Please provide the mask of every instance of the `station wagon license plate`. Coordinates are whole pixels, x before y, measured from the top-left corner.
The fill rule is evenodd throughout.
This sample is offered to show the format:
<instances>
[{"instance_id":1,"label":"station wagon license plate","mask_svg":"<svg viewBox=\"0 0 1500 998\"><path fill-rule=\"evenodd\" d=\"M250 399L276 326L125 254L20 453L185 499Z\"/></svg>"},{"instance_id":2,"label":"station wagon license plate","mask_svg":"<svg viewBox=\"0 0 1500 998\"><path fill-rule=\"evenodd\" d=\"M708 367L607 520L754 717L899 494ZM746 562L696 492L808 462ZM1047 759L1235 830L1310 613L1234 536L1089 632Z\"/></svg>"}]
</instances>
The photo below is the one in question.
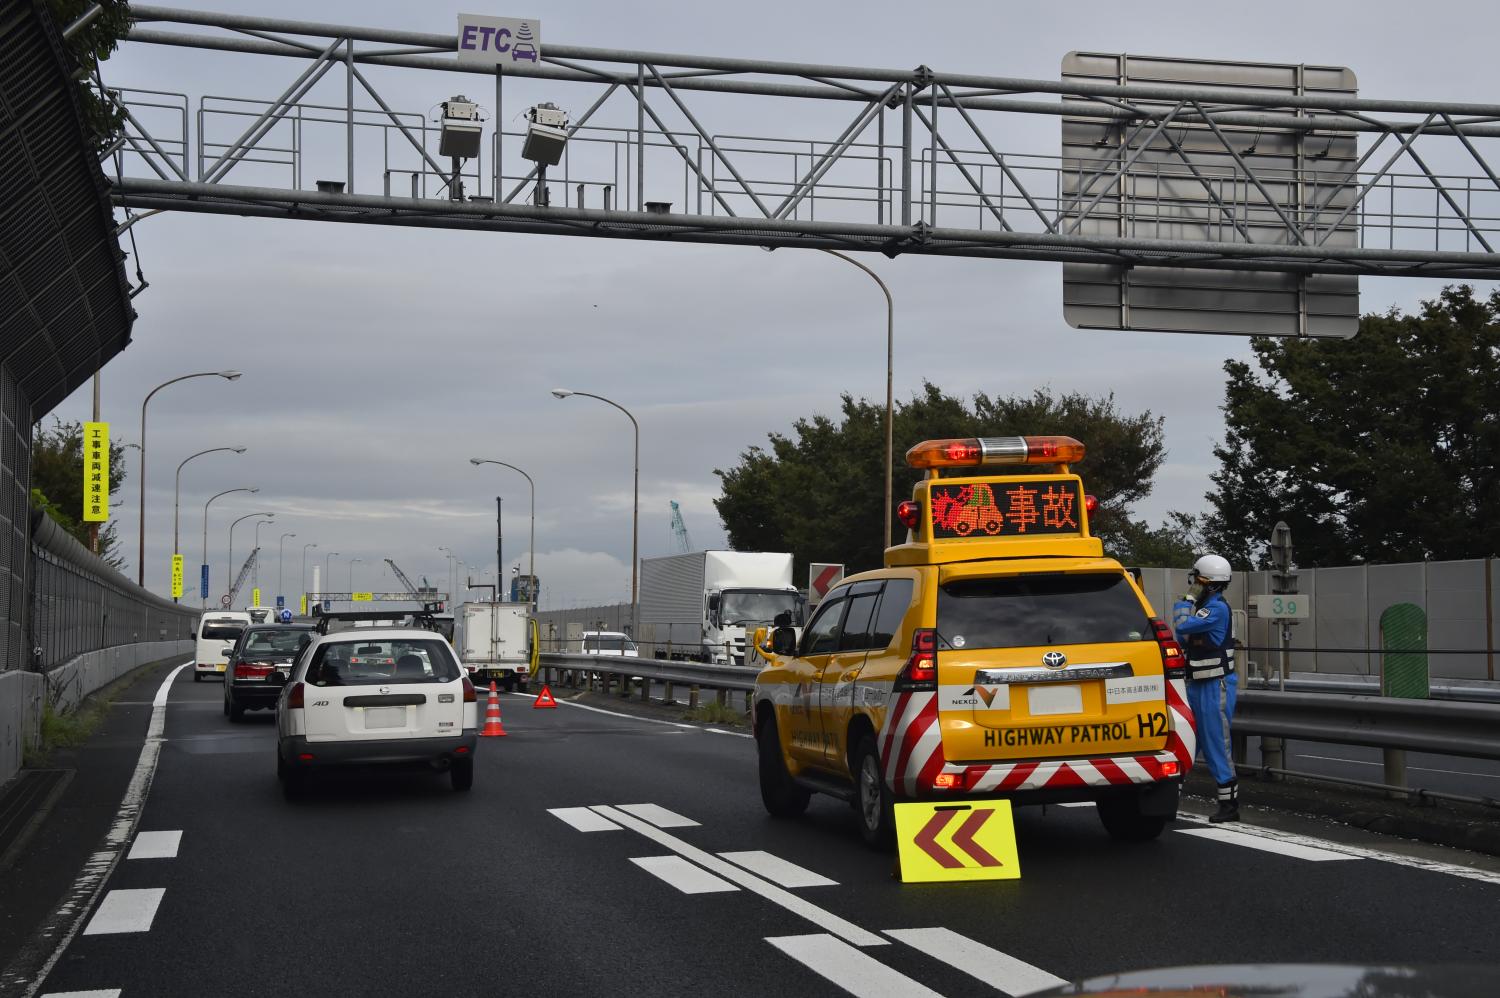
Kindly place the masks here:
<instances>
[{"instance_id":1,"label":"station wagon license plate","mask_svg":"<svg viewBox=\"0 0 1500 998\"><path fill-rule=\"evenodd\" d=\"M366 730L404 727L406 723L406 707L387 707L367 708L363 710L364 720L364 726Z\"/></svg>"}]
</instances>

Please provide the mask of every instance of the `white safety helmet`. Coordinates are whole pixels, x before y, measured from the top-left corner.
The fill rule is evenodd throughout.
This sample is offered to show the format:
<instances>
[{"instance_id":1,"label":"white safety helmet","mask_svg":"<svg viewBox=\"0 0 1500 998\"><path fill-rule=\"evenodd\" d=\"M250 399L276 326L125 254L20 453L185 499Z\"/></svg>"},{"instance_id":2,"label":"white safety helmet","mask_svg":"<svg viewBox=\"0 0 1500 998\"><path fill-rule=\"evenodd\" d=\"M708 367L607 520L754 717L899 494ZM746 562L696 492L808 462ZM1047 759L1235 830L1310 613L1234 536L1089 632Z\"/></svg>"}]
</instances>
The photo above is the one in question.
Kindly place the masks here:
<instances>
[{"instance_id":1,"label":"white safety helmet","mask_svg":"<svg viewBox=\"0 0 1500 998\"><path fill-rule=\"evenodd\" d=\"M1206 555L1201 557L1193 564L1190 574L1195 580L1207 583L1229 584L1232 577L1232 570L1230 564L1225 558L1215 555Z\"/></svg>"}]
</instances>

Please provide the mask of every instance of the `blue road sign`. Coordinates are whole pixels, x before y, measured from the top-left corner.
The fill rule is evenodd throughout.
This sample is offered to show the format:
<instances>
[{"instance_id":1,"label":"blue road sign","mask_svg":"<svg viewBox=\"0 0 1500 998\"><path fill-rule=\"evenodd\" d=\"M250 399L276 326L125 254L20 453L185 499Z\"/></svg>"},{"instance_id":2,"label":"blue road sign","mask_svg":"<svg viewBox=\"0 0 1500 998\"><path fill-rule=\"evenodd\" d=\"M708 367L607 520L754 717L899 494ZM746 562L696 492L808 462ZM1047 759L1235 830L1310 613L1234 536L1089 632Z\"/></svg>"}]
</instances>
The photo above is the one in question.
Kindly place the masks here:
<instances>
[{"instance_id":1,"label":"blue road sign","mask_svg":"<svg viewBox=\"0 0 1500 998\"><path fill-rule=\"evenodd\" d=\"M279 610L285 606L285 597L279 594L276 598L276 605Z\"/></svg>"},{"instance_id":2,"label":"blue road sign","mask_svg":"<svg viewBox=\"0 0 1500 998\"><path fill-rule=\"evenodd\" d=\"M282 608L279 612L279 620L283 623L291 623L293 619L293 614L289 608Z\"/></svg>"},{"instance_id":3,"label":"blue road sign","mask_svg":"<svg viewBox=\"0 0 1500 998\"><path fill-rule=\"evenodd\" d=\"M207 599L209 591L209 567L206 563L200 566L200 599Z\"/></svg>"}]
</instances>

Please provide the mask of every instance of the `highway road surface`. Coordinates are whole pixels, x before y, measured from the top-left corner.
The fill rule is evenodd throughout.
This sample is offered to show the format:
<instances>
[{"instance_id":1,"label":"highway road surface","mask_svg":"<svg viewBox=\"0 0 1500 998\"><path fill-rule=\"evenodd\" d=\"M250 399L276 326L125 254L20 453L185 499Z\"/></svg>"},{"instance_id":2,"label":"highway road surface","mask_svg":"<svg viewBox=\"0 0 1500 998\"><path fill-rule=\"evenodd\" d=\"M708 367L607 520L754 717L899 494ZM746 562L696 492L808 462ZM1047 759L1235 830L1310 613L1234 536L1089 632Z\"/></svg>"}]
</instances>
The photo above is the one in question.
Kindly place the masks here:
<instances>
[{"instance_id":1,"label":"highway road surface","mask_svg":"<svg viewBox=\"0 0 1500 998\"><path fill-rule=\"evenodd\" d=\"M1020 810L1017 818L1021 880L947 885L904 885L893 878L893 857L862 846L848 805L818 797L801 820L770 820L759 802L752 741L742 733L654 720L573 704L536 711L522 694L501 697L507 738L482 740L473 792L450 791L446 777L428 772L364 772L326 777L303 802L284 800L274 773L274 718L260 711L233 725L222 714L218 683L193 684L188 672L162 668L141 757L109 848L78 872L71 908L52 914L58 933L27 981L7 980L8 994L141 996L506 994L511 995L1021 995L1067 980L1142 967L1229 962L1475 963L1496 961L1500 861L1248 809L1249 822L1222 828L1187 814L1152 844L1122 845L1106 837L1090 806Z\"/></svg>"}]
</instances>

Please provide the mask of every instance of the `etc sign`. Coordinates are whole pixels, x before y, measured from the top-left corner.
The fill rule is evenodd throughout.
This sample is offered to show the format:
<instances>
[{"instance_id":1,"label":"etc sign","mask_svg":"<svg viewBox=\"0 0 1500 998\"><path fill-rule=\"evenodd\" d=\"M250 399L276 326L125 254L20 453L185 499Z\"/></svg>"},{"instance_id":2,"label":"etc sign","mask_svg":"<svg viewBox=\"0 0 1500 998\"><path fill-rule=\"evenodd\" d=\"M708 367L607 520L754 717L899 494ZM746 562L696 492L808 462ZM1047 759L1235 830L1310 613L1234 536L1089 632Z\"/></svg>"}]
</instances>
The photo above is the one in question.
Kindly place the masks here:
<instances>
[{"instance_id":1,"label":"etc sign","mask_svg":"<svg viewBox=\"0 0 1500 998\"><path fill-rule=\"evenodd\" d=\"M523 62L540 63L540 21L533 19L502 18L460 13L458 17L457 61L464 64L501 65L508 63Z\"/></svg>"}]
</instances>

